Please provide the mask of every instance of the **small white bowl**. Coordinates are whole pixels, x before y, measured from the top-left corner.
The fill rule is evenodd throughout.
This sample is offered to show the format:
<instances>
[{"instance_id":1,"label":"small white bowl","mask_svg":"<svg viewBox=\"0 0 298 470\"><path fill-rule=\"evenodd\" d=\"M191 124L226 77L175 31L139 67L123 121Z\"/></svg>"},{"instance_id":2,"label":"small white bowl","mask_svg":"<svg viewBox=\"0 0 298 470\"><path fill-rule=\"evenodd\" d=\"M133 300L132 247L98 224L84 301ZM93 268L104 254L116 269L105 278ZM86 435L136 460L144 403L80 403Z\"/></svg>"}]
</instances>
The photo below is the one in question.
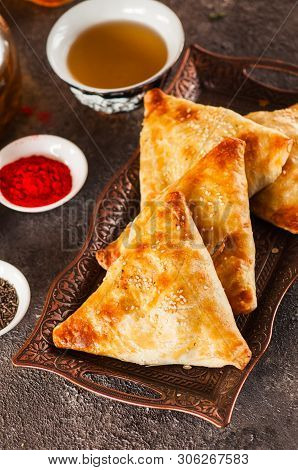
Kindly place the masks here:
<instances>
[{"instance_id":1,"label":"small white bowl","mask_svg":"<svg viewBox=\"0 0 298 470\"><path fill-rule=\"evenodd\" d=\"M35 213L47 211L58 207L70 200L80 191L86 180L88 172L88 166L86 158L83 152L73 143L64 138L52 135L32 135L16 140L9 144L0 151L0 169L7 164L11 163L23 157L28 157L34 155L42 155L62 162L68 166L70 170L72 178L72 189L65 197L54 203L48 205L36 207L25 207L13 204L5 198L0 189L0 203L10 208L20 212Z\"/></svg>"},{"instance_id":2,"label":"small white bowl","mask_svg":"<svg viewBox=\"0 0 298 470\"><path fill-rule=\"evenodd\" d=\"M183 27L177 15L168 7L162 3L154 0L87 0L76 5L63 14L54 25L48 37L47 44L47 56L50 64L57 75L70 85L70 89L82 103L96 110L108 113L130 111L139 105L146 90L159 85L162 79L178 59L184 47L185 37ZM123 21L138 22L153 29L159 33L165 42L168 52L168 57L166 63L157 73L146 80L128 87L109 89L102 89L84 85L73 77L68 68L67 63L68 52L71 46L80 33L88 28L100 23L112 21ZM98 67L102 67L99 62Z\"/></svg>"},{"instance_id":3,"label":"small white bowl","mask_svg":"<svg viewBox=\"0 0 298 470\"><path fill-rule=\"evenodd\" d=\"M10 283L16 290L19 302L16 314L10 323L4 328L0 332L0 336L1 336L13 329L22 319L26 313L29 307L31 294L30 293L30 288L28 282L23 274L15 267L9 263L0 260L0 277Z\"/></svg>"}]
</instances>

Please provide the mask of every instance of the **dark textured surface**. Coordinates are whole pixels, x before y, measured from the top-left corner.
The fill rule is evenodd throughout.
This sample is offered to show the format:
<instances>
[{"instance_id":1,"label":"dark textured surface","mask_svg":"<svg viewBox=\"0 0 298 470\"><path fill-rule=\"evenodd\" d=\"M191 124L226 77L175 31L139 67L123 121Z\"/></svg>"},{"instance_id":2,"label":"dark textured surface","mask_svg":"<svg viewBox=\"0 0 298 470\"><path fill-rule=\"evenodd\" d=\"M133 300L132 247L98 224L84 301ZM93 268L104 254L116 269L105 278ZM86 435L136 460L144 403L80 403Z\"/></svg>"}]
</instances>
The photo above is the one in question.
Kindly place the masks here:
<instances>
[{"instance_id":1,"label":"dark textured surface","mask_svg":"<svg viewBox=\"0 0 298 470\"><path fill-rule=\"evenodd\" d=\"M24 320L15 330L0 338L0 448L118 448L166 448L202 449L297 448L296 425L294 414L297 383L295 367L296 351L295 329L297 318L297 287L288 293L279 310L275 324L272 343L267 353L247 381L237 403L232 422L228 428L220 430L196 418L173 412L135 408L96 397L71 385L62 379L44 372L13 368L10 359L31 331L41 310L50 281L74 256L85 235L84 231L94 199L117 168L123 164L137 144L142 110L127 115L101 116L77 103L65 86L49 72L44 53L47 34L51 26L64 9L47 10L19 0L7 0L0 3L1 12L12 27L19 50L24 80L23 87L23 104L33 108L37 112L29 118L20 113L1 138L1 147L13 139L27 134L45 132L61 135L74 141L85 151L89 164L89 176L85 187L71 203L48 213L32 215L16 213L0 205L0 258L12 263L21 269L28 278L32 291L31 306ZM286 15L294 5L293 1L280 2L276 0L270 2L187 0L166 1L178 14L184 23L188 43L196 41L214 51L238 55L260 55L265 49L265 56L297 62L297 8L285 22ZM225 15L220 21L209 21L208 14L213 11L223 11ZM38 112L50 112L48 123L41 122ZM279 33L272 39L281 26Z\"/></svg>"}]
</instances>

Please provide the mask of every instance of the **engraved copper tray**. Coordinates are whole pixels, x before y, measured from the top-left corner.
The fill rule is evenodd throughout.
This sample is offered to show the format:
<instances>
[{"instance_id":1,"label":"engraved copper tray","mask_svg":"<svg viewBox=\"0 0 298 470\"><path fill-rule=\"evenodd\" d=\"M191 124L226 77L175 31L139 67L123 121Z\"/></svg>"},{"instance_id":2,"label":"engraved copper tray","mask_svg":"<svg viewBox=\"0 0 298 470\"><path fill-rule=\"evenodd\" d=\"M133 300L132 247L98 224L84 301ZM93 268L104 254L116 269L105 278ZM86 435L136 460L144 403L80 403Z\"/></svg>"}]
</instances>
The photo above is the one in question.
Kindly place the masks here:
<instances>
[{"instance_id":1,"label":"engraved copper tray","mask_svg":"<svg viewBox=\"0 0 298 470\"><path fill-rule=\"evenodd\" d=\"M269 345L275 315L282 298L297 277L298 263L298 245L297 238L260 220L253 220L254 232L257 250L256 271L258 302L258 309L250 315L238 317L237 322L253 354L252 359L244 371L229 366L219 369L194 367L188 371L179 366L146 367L82 353L56 349L52 342L52 330L60 322L64 320L80 306L102 280L104 273L95 260L95 252L117 237L120 232L129 221L132 208L138 210L139 190L138 176L139 162L137 151L125 166L118 172L100 195L95 208L86 242L76 258L53 282L48 293L42 314L32 334L13 360L15 366L30 367L51 371L94 393L131 404L148 407L177 410L198 416L220 427L226 426L230 421L237 397L248 375ZM167 89L172 94L204 103L229 107L243 114L267 105L266 109L282 108L298 101L298 92L279 89L271 85L261 83L258 78L250 76L250 68L257 63L256 70L262 71L286 72L298 77L298 68L293 65L266 59L234 58L213 54L196 45L187 49L177 72Z\"/></svg>"}]
</instances>

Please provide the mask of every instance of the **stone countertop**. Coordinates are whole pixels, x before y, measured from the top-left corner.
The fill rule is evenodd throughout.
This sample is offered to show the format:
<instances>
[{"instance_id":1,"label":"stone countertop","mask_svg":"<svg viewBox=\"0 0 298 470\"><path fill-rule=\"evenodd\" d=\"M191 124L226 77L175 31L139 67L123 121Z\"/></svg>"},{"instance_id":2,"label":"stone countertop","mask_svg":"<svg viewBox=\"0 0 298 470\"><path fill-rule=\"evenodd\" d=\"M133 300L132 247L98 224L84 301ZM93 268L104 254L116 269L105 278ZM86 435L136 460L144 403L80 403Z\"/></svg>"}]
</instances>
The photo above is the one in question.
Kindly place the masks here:
<instances>
[{"instance_id":1,"label":"stone countertop","mask_svg":"<svg viewBox=\"0 0 298 470\"><path fill-rule=\"evenodd\" d=\"M19 113L1 138L1 146L16 138L33 133L46 133L62 135L78 144L86 154L89 162L89 176L86 184L74 201L62 208L40 214L21 214L0 206L0 258L18 266L27 277L32 290L31 306L25 318L15 330L0 338L0 447L6 449L16 448L27 449L289 449L297 448L297 434L293 413L296 390L294 372L294 362L297 357L295 322L297 318L297 286L289 291L279 309L269 349L247 381L238 399L231 424L226 429L219 429L197 418L176 412L137 408L95 396L50 373L26 369L14 369L10 358L18 349L32 330L41 311L49 284L53 279L73 258L82 243L94 199L114 173L127 159L137 145L142 115L141 109L129 114L109 116L98 115L78 103L67 88L50 70L45 57L46 38L52 25L67 7L52 9L41 8L23 0L3 0L0 5L0 11L11 26L19 51L23 76L23 105L31 108L34 112L31 116ZM175 10L184 24L188 43L195 42L214 51L227 54L264 56L294 62L297 51L298 14L294 15L294 0L262 2L227 0L222 1L204 0L168 0L164 2ZM224 13L220 19L213 20L209 17L211 12Z\"/></svg>"}]
</instances>

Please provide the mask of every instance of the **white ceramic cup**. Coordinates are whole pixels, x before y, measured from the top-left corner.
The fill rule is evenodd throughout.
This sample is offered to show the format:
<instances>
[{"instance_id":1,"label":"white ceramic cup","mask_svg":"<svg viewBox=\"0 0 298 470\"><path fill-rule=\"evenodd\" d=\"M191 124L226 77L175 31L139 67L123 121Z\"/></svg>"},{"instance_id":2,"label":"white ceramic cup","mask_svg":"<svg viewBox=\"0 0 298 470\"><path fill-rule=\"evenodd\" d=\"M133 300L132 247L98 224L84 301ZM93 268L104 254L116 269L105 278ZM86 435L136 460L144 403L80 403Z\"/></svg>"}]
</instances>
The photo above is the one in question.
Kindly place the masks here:
<instances>
[{"instance_id":1,"label":"white ceramic cup","mask_svg":"<svg viewBox=\"0 0 298 470\"><path fill-rule=\"evenodd\" d=\"M47 56L50 64L57 75L70 85L70 89L82 103L98 111L109 113L125 111L129 111L137 107L140 103L146 90L160 84L161 80L178 59L184 47L185 38L182 25L176 14L164 4L154 0L87 0L76 5L60 17L51 30L47 42ZM67 64L67 58L70 47L81 32L99 23L121 20L139 22L157 31L163 39L167 47L168 55L167 61L160 71L146 80L128 87L113 89L103 89L86 86L75 79L69 70Z\"/></svg>"}]
</instances>

